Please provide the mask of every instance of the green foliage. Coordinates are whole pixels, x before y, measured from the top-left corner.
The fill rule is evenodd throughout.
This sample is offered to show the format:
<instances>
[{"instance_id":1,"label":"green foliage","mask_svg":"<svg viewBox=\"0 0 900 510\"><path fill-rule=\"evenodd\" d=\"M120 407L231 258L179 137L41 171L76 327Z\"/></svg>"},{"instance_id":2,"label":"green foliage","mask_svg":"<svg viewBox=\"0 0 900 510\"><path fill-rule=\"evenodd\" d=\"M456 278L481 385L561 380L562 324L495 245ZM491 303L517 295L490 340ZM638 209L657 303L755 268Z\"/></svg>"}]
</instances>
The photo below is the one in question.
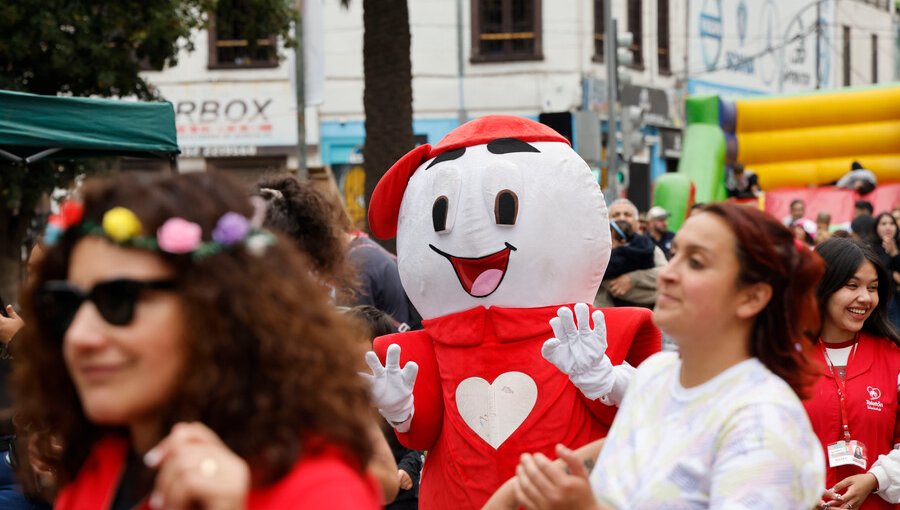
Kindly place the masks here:
<instances>
[{"instance_id":1,"label":"green foliage","mask_svg":"<svg viewBox=\"0 0 900 510\"><path fill-rule=\"evenodd\" d=\"M142 99L156 99L156 92L138 73L143 70L175 65L180 49L193 50L192 36L195 30L205 28L209 20L207 13L222 9L230 19L241 24L254 40L276 34L290 46L296 44L289 36L289 29L297 15L293 8L293 0L17 0L0 2L0 84L0 88L49 95L99 96L108 97L136 96ZM13 165L0 160L0 204L15 212L32 207L43 194L55 188L68 186L76 176L108 168L109 163L95 160L76 162L42 162L25 167Z\"/></svg>"},{"instance_id":2,"label":"green foliage","mask_svg":"<svg viewBox=\"0 0 900 510\"><path fill-rule=\"evenodd\" d=\"M208 21L207 12L215 12L220 0L17 0L13 2L0 2L0 88L52 95L63 93L79 96L137 96L146 100L154 97L153 89L137 74L143 69L158 69L176 64L178 51L183 48L193 50L192 31L205 27ZM293 45L287 34L296 14L292 7L293 0L221 0L222 7L234 12L252 34L277 34Z\"/></svg>"}]
</instances>

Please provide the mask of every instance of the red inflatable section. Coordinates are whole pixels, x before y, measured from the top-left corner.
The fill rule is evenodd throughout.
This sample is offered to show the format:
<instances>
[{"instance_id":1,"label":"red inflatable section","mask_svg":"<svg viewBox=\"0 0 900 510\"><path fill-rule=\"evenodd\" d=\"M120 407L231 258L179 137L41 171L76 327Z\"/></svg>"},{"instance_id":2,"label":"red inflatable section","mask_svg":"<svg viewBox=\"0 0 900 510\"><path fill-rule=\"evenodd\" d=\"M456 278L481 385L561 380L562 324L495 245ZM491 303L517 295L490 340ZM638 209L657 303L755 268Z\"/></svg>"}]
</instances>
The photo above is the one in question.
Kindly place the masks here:
<instances>
[{"instance_id":1,"label":"red inflatable section","mask_svg":"<svg viewBox=\"0 0 900 510\"><path fill-rule=\"evenodd\" d=\"M806 205L806 218L813 220L819 212L827 212L831 214L831 225L849 224L853 217L854 203L858 200L863 199L867 200L873 204L875 215L884 212L890 212L895 207L900 205L900 183L878 185L873 192L863 196L852 190L837 188L832 186L822 187L784 188L765 192L765 211L781 220L790 214L790 203L795 199L803 199Z\"/></svg>"}]
</instances>

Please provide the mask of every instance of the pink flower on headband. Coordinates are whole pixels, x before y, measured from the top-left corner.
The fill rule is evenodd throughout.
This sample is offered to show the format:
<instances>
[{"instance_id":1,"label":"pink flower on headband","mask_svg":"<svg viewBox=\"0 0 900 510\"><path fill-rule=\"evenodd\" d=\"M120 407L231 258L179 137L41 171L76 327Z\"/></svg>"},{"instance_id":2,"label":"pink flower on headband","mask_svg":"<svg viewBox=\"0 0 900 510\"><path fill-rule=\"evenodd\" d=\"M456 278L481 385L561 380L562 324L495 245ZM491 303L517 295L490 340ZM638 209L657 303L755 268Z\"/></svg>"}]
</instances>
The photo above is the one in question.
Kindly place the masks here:
<instances>
[{"instance_id":1,"label":"pink flower on headband","mask_svg":"<svg viewBox=\"0 0 900 510\"><path fill-rule=\"evenodd\" d=\"M247 218L236 212L228 212L219 219L212 233L212 237L214 241L224 246L228 246L243 241L250 229L250 224Z\"/></svg>"},{"instance_id":2,"label":"pink flower on headband","mask_svg":"<svg viewBox=\"0 0 900 510\"><path fill-rule=\"evenodd\" d=\"M197 224L178 217L173 217L166 221L157 231L157 240L160 250L174 254L180 254L189 253L195 250L201 244L202 231L201 227Z\"/></svg>"}]
</instances>

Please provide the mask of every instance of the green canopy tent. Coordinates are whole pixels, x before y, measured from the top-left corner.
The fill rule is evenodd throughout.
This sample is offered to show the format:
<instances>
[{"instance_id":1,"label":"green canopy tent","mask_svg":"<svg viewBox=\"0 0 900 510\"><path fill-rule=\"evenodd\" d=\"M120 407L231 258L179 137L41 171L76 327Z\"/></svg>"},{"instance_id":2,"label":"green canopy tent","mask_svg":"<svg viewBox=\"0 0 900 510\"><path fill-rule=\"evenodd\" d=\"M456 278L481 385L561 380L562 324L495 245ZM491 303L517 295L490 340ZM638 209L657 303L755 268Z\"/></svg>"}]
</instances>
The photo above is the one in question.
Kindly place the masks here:
<instances>
[{"instance_id":1,"label":"green canopy tent","mask_svg":"<svg viewBox=\"0 0 900 510\"><path fill-rule=\"evenodd\" d=\"M174 109L169 102L144 102L73 97L45 96L0 90L0 161L7 160L17 164L27 165L51 156L55 159L110 156L153 157L166 158L175 168L175 158L179 152L176 135Z\"/></svg>"},{"instance_id":2,"label":"green canopy tent","mask_svg":"<svg viewBox=\"0 0 900 510\"><path fill-rule=\"evenodd\" d=\"M45 96L0 90L0 172L18 167L27 169L41 160L74 160L117 156L147 158L160 158L168 161L171 168L176 169L177 144L174 111L171 103L50 96ZM18 263L14 266L7 264L16 254L28 221L14 221L11 210L0 211L0 258L0 290L15 292L19 278ZM6 193L8 189L0 189L0 196ZM5 297L12 294L4 291ZM0 184L7 184L0 178Z\"/></svg>"}]
</instances>

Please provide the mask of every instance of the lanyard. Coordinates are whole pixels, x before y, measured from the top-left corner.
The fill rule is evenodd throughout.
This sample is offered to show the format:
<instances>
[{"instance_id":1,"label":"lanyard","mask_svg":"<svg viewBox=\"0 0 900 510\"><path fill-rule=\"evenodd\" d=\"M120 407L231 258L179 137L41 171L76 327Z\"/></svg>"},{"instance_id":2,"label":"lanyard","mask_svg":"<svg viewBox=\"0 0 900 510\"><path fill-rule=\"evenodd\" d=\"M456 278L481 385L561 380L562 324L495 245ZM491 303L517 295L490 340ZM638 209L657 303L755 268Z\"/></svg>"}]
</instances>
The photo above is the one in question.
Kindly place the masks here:
<instances>
[{"instance_id":1,"label":"lanyard","mask_svg":"<svg viewBox=\"0 0 900 510\"><path fill-rule=\"evenodd\" d=\"M842 427L843 436L845 440L850 440L849 422L846 409L846 384L844 379L839 377L839 375L835 372L833 364L821 339L819 344L829 369L836 383L839 399L841 415ZM856 350L858 346L858 340L854 345L851 354L848 358L845 368L845 378L849 373L849 368L850 362L855 356Z\"/></svg>"}]
</instances>

